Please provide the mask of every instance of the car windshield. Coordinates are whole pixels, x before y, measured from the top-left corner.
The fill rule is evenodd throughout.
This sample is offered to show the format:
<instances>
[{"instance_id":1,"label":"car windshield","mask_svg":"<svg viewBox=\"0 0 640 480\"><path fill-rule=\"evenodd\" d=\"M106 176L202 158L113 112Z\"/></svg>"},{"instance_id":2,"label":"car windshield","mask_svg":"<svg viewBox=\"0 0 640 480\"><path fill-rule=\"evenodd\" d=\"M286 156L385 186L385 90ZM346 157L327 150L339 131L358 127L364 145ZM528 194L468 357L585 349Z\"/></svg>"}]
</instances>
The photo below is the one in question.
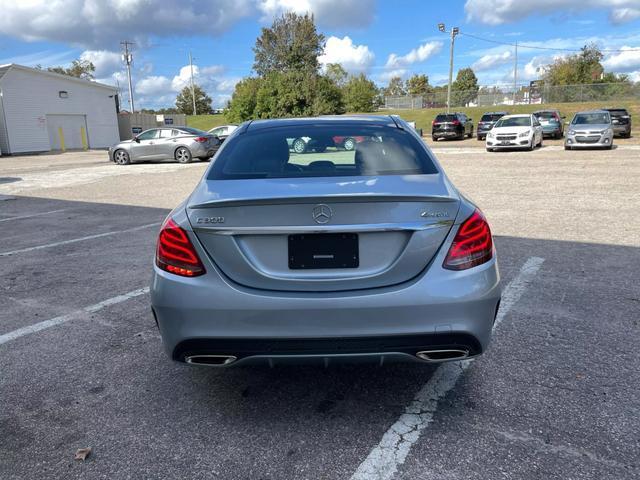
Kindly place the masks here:
<instances>
[{"instance_id":1,"label":"car windshield","mask_svg":"<svg viewBox=\"0 0 640 480\"><path fill-rule=\"evenodd\" d=\"M531 118L527 116L528 117L520 117L502 118L495 124L495 128L506 127L522 127L531 126Z\"/></svg>"},{"instance_id":2,"label":"car windshield","mask_svg":"<svg viewBox=\"0 0 640 480\"><path fill-rule=\"evenodd\" d=\"M456 115L450 114L440 114L436 116L435 121L438 122L452 122L457 119Z\"/></svg>"},{"instance_id":3,"label":"car windshield","mask_svg":"<svg viewBox=\"0 0 640 480\"><path fill-rule=\"evenodd\" d=\"M539 112L534 114L538 119L547 120L557 120L557 115L553 112Z\"/></svg>"},{"instance_id":4,"label":"car windshield","mask_svg":"<svg viewBox=\"0 0 640 480\"><path fill-rule=\"evenodd\" d=\"M491 122L499 120L505 114L500 113L497 113L493 114L484 114L481 118L480 122Z\"/></svg>"},{"instance_id":5,"label":"car windshield","mask_svg":"<svg viewBox=\"0 0 640 480\"><path fill-rule=\"evenodd\" d=\"M586 125L607 124L610 123L610 117L608 112L597 112L595 113L584 113L576 114L572 122L573 125L583 124Z\"/></svg>"},{"instance_id":6,"label":"car windshield","mask_svg":"<svg viewBox=\"0 0 640 480\"><path fill-rule=\"evenodd\" d=\"M188 134L200 136L204 135L208 135L208 133L204 131L195 128L189 127L180 127L179 129L180 131L188 133Z\"/></svg>"},{"instance_id":7,"label":"car windshield","mask_svg":"<svg viewBox=\"0 0 640 480\"><path fill-rule=\"evenodd\" d=\"M301 125L250 130L230 140L220 152L209 173L208 180L229 179L315 177L426 174L439 173L427 151L413 135L399 128L355 125L330 126Z\"/></svg>"}]
</instances>

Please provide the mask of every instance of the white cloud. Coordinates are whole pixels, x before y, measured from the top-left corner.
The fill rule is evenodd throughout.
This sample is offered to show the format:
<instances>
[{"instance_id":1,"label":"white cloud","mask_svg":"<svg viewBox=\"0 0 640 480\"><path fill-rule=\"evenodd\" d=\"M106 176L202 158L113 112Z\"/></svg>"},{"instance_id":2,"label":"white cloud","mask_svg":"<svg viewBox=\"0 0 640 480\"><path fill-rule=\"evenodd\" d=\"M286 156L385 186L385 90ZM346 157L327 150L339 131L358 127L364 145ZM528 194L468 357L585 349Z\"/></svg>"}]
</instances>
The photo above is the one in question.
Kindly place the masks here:
<instances>
[{"instance_id":1,"label":"white cloud","mask_svg":"<svg viewBox=\"0 0 640 480\"><path fill-rule=\"evenodd\" d=\"M504 51L503 53L493 54L488 54L483 56L475 62L470 66L476 71L485 71L510 62L513 61L513 53L510 51Z\"/></svg>"},{"instance_id":2,"label":"white cloud","mask_svg":"<svg viewBox=\"0 0 640 480\"><path fill-rule=\"evenodd\" d=\"M640 68L640 47L630 47L626 46L621 48L621 52L613 54L607 58L602 63L606 70L617 72L630 72Z\"/></svg>"},{"instance_id":3,"label":"white cloud","mask_svg":"<svg viewBox=\"0 0 640 480\"><path fill-rule=\"evenodd\" d=\"M400 56L394 53L390 54L386 64L386 68L393 69L401 68L418 62L423 62L435 55L440 51L443 45L442 42L428 42L412 50L408 53L406 55Z\"/></svg>"},{"instance_id":4,"label":"white cloud","mask_svg":"<svg viewBox=\"0 0 640 480\"><path fill-rule=\"evenodd\" d=\"M586 9L605 9L610 11L610 20L614 23L621 23L631 21L640 17L640 9L638 5L638 0L539 0L528 2L524 2L520 0L467 0L465 6L467 21L475 21L490 25L497 25L514 22L535 14L544 14L557 13L561 11L570 12L582 12Z\"/></svg>"},{"instance_id":5,"label":"white cloud","mask_svg":"<svg viewBox=\"0 0 640 480\"><path fill-rule=\"evenodd\" d=\"M64 2L45 0L0 0L0 34L28 41L52 41L88 47L112 47L126 36L140 43L147 43L150 36L191 35L196 31L205 31L213 35L222 33L241 19L256 13L256 0L210 0L203 2L196 0L183 0L179 2L169 2L162 0L68 0Z\"/></svg>"},{"instance_id":6,"label":"white cloud","mask_svg":"<svg viewBox=\"0 0 640 480\"><path fill-rule=\"evenodd\" d=\"M136 93L143 95L162 95L174 90L172 87L172 82L166 76L150 76L142 79L137 82L135 88Z\"/></svg>"},{"instance_id":7,"label":"white cloud","mask_svg":"<svg viewBox=\"0 0 640 480\"><path fill-rule=\"evenodd\" d=\"M80 54L80 59L92 62L96 69L95 74L96 77L104 77L109 76L118 71L122 70L123 64L120 53L106 50L86 50Z\"/></svg>"},{"instance_id":8,"label":"white cloud","mask_svg":"<svg viewBox=\"0 0 640 480\"><path fill-rule=\"evenodd\" d=\"M617 24L626 23L640 18L640 8L620 8L612 10L610 15L610 19L612 23Z\"/></svg>"},{"instance_id":9,"label":"white cloud","mask_svg":"<svg viewBox=\"0 0 640 480\"><path fill-rule=\"evenodd\" d=\"M141 106L154 108L170 106L174 104L176 96L183 88L190 85L191 77L191 68L188 64L179 69L178 73L172 78L165 76L147 76L138 81L135 86L135 92L138 97L136 104ZM223 65L200 66L193 64L193 70L195 83L204 89L207 94L212 97L214 107L222 107L231 96L236 84L241 79L236 77L227 77ZM125 90L123 95L128 98Z\"/></svg>"},{"instance_id":10,"label":"white cloud","mask_svg":"<svg viewBox=\"0 0 640 480\"><path fill-rule=\"evenodd\" d=\"M375 12L376 0L257 0L258 9L263 13L263 21L270 21L276 16L289 11L301 14L309 12L313 14L319 25L332 28L351 28L368 26L373 20Z\"/></svg>"},{"instance_id":11,"label":"white cloud","mask_svg":"<svg viewBox=\"0 0 640 480\"><path fill-rule=\"evenodd\" d=\"M350 37L346 36L342 39L332 36L327 39L324 54L317 58L322 65L333 63L340 63L346 71L353 74L354 73L366 72L371 66L375 60L375 56L366 45L354 45Z\"/></svg>"},{"instance_id":12,"label":"white cloud","mask_svg":"<svg viewBox=\"0 0 640 480\"><path fill-rule=\"evenodd\" d=\"M392 78L396 77L400 77L402 79L406 79L409 75L409 70L405 69L394 69L383 72L378 75L378 81L385 83L389 82Z\"/></svg>"}]
</instances>

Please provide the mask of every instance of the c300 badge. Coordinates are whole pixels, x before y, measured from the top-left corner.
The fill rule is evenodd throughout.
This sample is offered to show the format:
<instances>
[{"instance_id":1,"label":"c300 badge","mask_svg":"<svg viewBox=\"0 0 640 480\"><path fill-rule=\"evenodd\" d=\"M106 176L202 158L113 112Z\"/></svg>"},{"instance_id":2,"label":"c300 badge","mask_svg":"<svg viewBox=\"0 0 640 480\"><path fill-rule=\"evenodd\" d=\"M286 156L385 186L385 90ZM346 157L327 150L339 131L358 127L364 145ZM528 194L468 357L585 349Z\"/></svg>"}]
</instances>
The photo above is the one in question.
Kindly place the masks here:
<instances>
[{"instance_id":1,"label":"c300 badge","mask_svg":"<svg viewBox=\"0 0 640 480\"><path fill-rule=\"evenodd\" d=\"M225 217L221 216L217 216L215 217L198 217L196 223L199 224L217 224L224 223L225 221Z\"/></svg>"}]
</instances>

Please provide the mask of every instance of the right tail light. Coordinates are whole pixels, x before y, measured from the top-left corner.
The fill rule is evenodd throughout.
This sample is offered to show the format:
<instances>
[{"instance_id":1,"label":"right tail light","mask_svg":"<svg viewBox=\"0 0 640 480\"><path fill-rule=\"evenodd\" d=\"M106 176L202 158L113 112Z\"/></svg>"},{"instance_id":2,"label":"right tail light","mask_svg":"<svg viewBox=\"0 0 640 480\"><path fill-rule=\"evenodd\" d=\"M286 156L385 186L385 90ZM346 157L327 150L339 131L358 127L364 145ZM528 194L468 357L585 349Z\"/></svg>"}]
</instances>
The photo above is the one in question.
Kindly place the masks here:
<instances>
[{"instance_id":1,"label":"right tail light","mask_svg":"<svg viewBox=\"0 0 640 480\"><path fill-rule=\"evenodd\" d=\"M444 261L443 268L451 270L463 270L471 268L487 262L493 257L493 244L492 237L489 225L484 216L477 208L472 215L461 224Z\"/></svg>"}]
</instances>

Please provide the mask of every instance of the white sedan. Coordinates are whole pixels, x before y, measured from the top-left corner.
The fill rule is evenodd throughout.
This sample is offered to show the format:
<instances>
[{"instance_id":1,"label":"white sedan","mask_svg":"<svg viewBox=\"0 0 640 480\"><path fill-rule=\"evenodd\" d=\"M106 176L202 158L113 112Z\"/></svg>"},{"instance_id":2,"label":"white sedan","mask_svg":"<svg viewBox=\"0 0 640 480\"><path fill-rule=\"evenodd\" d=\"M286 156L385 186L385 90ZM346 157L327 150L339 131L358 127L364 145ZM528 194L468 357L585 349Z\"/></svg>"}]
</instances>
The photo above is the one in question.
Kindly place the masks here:
<instances>
[{"instance_id":1,"label":"white sedan","mask_svg":"<svg viewBox=\"0 0 640 480\"><path fill-rule=\"evenodd\" d=\"M487 151L494 151L500 149L508 149L523 148L528 150L532 150L538 146L542 146L543 138L543 130L541 125L535 116L530 114L518 114L516 115L507 115L498 120L491 130L487 133L486 142L486 147Z\"/></svg>"}]
</instances>

